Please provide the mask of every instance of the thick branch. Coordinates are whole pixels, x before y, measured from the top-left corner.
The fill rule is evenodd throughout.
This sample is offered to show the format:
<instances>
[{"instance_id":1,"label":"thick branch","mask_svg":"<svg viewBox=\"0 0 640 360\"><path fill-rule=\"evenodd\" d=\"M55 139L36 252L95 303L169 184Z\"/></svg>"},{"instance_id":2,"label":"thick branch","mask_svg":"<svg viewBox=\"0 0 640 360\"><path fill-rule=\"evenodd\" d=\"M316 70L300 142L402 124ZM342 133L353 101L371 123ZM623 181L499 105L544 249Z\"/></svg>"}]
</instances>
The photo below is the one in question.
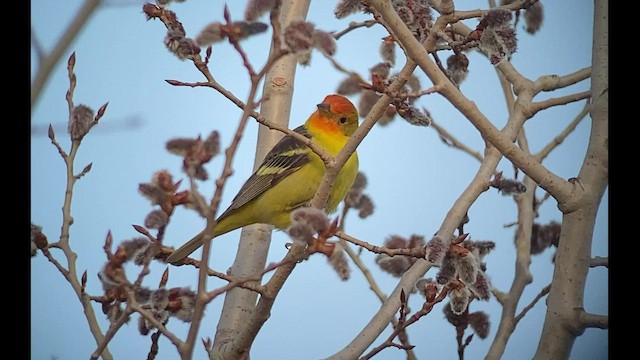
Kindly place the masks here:
<instances>
[{"instance_id":1,"label":"thick branch","mask_svg":"<svg viewBox=\"0 0 640 360\"><path fill-rule=\"evenodd\" d=\"M254 167L258 167L267 153L282 136L282 132L295 136L297 135L288 129L288 125L295 78L296 60L294 56L280 57L273 64L272 62L266 70L262 96L261 109L262 116L255 118L264 125L281 131L275 132L261 126L259 130ZM265 305L261 296L262 309L256 309L257 293L239 288L235 288L226 293L222 313L217 327L211 359L235 359L242 351L246 351L252 344L258 331L267 319L263 312L268 312L272 303ZM271 226L256 224L242 229L237 256L230 270L231 275L242 277L249 277L259 274L263 271L270 243ZM308 11L309 1L299 1L285 0L277 13L273 12L270 18L274 32L278 29L283 28L293 20L304 19ZM270 59L280 53L279 37L274 33L272 39ZM290 268L286 265L278 268L273 276L278 276ZM310 148L318 153L314 144L308 144ZM307 143L309 139L301 139Z\"/></svg>"},{"instance_id":2,"label":"thick branch","mask_svg":"<svg viewBox=\"0 0 640 360\"><path fill-rule=\"evenodd\" d=\"M371 0L371 4L377 9L402 45L409 58L415 59L436 86L442 86L441 93L468 118L495 147L491 147L486 150L485 156L476 176L454 204L437 233L447 239L451 235L463 218L470 206L480 194L488 189L489 179L495 171L498 162L502 156L501 151L519 166L526 168L529 173L540 173L531 175L540 178L539 182L544 184L549 188L553 187L557 193L566 198L571 188L564 180L555 177L535 161L531 162L531 156L516 148L513 142L526 118L524 114L526 109L522 104L516 104L518 112L512 117L502 133L498 132L488 120L478 110L472 102L468 101L429 58L427 50L417 41L399 18L389 3L381 0ZM362 353L385 327L393 313L398 309L399 301L394 301L402 290L409 289L432 265L419 259L403 276L398 285L380 310L348 346L330 358L333 359L351 359ZM518 83L515 94L527 94L521 102L531 101L533 94L530 89L532 82L523 78L506 62L501 69L509 81ZM442 23L443 16L435 24Z\"/></svg>"},{"instance_id":3,"label":"thick branch","mask_svg":"<svg viewBox=\"0 0 640 360\"><path fill-rule=\"evenodd\" d=\"M515 274L511 287L506 295L501 302L503 308L498 329L486 357L487 360L496 359L500 359L503 355L510 337L513 333L517 324L518 320L516 313L517 308L525 288L532 280L532 276L529 270L529 266L531 262L531 232L535 215L534 209L532 205L534 201L536 187L534 182L531 178L527 177L523 180L528 191L515 197L518 208L518 228L515 241L516 249ZM527 149L525 141L523 148Z\"/></svg>"},{"instance_id":4,"label":"thick branch","mask_svg":"<svg viewBox=\"0 0 640 360\"><path fill-rule=\"evenodd\" d=\"M252 316L249 317L246 324L240 328L234 343L234 347L236 350L236 355L246 351L250 348L253 341L266 321L267 321L271 314L271 310L275 302L276 297L297 264L307 256L305 252L305 245L298 242L293 242L287 254L268 282L264 285L265 290L254 309Z\"/></svg>"},{"instance_id":5,"label":"thick branch","mask_svg":"<svg viewBox=\"0 0 640 360\"><path fill-rule=\"evenodd\" d=\"M534 359L568 358L576 337L582 334L584 330L582 312L575 310L584 308L583 300L587 274L590 267L594 225L602 196L608 185L608 109L609 63L608 58L609 46L608 0L595 0L594 5L591 94L591 131L586 155L575 183L579 186L587 189L586 197L577 210L569 211L561 207L564 213L551 289L547 301L547 311L542 333Z\"/></svg>"}]
</instances>

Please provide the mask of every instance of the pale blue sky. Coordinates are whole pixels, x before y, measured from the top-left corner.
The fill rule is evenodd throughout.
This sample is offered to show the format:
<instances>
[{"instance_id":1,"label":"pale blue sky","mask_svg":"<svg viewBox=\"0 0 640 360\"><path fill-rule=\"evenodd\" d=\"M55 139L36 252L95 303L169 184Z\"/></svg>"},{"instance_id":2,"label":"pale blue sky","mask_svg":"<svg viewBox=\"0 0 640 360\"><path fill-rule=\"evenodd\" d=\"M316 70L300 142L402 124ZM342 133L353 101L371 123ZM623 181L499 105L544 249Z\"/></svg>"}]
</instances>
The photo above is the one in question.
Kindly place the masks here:
<instances>
[{"instance_id":1,"label":"pale blue sky","mask_svg":"<svg viewBox=\"0 0 640 360\"><path fill-rule=\"evenodd\" d=\"M68 150L66 91L68 87L66 60L72 51L76 51L76 104L84 104L96 110L109 101L106 114L83 142L75 163L78 170L93 162L92 171L77 183L74 195L71 242L78 255L78 270L89 272L88 292L99 296L101 288L96 275L106 260L102 248L108 230L117 242L138 236L131 224L142 224L152 205L138 193L138 183L149 181L153 173L165 168L181 179L181 159L164 150L166 140L176 137L193 137L219 130L223 147L228 146L241 111L212 89L172 87L163 80L202 81L202 76L190 62L179 60L164 48L165 27L160 21L146 21L140 1L108 1L94 15L56 67L32 115L32 125L41 130L53 123L58 141ZM374 214L365 220L350 215L346 232L371 243L380 244L390 235L434 234L453 203L475 175L478 161L441 143L434 129L414 127L398 118L387 127L376 127L359 146L360 168L369 178L366 190L376 205ZM285 286L252 349L252 359L316 359L329 356L348 344L381 305L354 265L351 280L342 283L323 258L316 256L298 266ZM31 261L31 359L86 359L96 349L79 302L60 273L41 254ZM563 75L590 66L593 10L591 2L575 1L543 1L546 16L540 33L532 37L518 25L518 50L512 61L518 70L532 79L545 74ZM498 246L486 259L493 285L507 292L514 274L514 227L503 227L515 220L515 202L491 189L480 197L469 211L471 221L465 228L475 240L494 240ZM64 163L44 132L31 134L31 218L52 240L59 237L65 181ZM318 53L314 53L309 67L298 67L290 123L292 128L301 124L325 95L334 92L343 75ZM505 102L493 67L482 56L471 54L470 74L460 88L499 128L506 122ZM408 330L418 358L456 359L455 329L443 319L441 305ZM32 0L31 5L32 29L45 48L50 50L82 2L68 0ZM339 40L336 60L366 77L367 69L379 62L378 43L386 35L382 27L354 31ZM214 47L210 67L215 79L243 100L248 93L248 78L235 49L224 43ZM420 99L436 121L470 147L482 153L483 140L468 121L437 94ZM531 150L538 151L572 120L583 106L582 102L542 112L525 125ZM590 125L587 117L544 164L563 178L576 176L585 153ZM530 359L535 351L545 313L543 300L519 323L503 359ZM223 0L192 0L172 6L190 37L195 35L209 22L222 19ZM221 206L225 208L251 171L258 124L250 121L234 162L235 174L230 178ZM117 359L145 359L151 339L139 335L134 318L109 345ZM608 271L602 267L590 270L585 297L585 310L601 314L608 314ZM571 359L607 359L608 331L589 329L576 341ZM165 239L165 244L178 246L200 230L205 222L193 212L181 210L175 213ZM368 18L358 14L339 21L332 16L335 1L313 1L307 18L325 31L343 30L349 22ZM550 282L552 249L532 258L533 281L523 294L521 308ZM494 301L472 303L472 311L485 310L493 323L488 340L474 339L466 350L469 360L484 357L498 326L501 307ZM210 265L224 272L233 262L239 234L238 230L214 240ZM593 256L608 256L608 195L606 191L594 233ZM242 43L256 67L261 66L268 51L269 34L263 34ZM209 305L199 337L213 337L223 299L218 297ZM364 252L362 256L384 292L391 293L397 280L376 268L373 254ZM172 268L168 286L195 286L196 274L191 268ZM278 261L285 253L286 234L274 232L269 261ZM538 223L562 219L554 200L543 204ZM177 359L176 348L163 338L157 359ZM245 1L228 1L232 19L242 18ZM155 286L165 267L157 263L146 281L147 286ZM213 179L219 176L224 158L218 156L207 167ZM557 96L588 90L587 80L553 95ZM398 349L385 349L376 359L405 358ZM456 1L457 9L487 7L486 2ZM168 327L185 337L187 326L173 319ZM510 163L504 159L498 167L508 176L514 175ZM200 187L204 194L212 194L211 180ZM409 305L418 310L422 300L415 295ZM424 88L430 87L425 75L417 72ZM327 312L308 312L308 306L322 307ZM212 278L210 289L225 284ZM199 343L195 358L205 355ZM388 336L387 330L374 346ZM105 330L107 321L98 316ZM543 93L537 100L551 96Z\"/></svg>"}]
</instances>

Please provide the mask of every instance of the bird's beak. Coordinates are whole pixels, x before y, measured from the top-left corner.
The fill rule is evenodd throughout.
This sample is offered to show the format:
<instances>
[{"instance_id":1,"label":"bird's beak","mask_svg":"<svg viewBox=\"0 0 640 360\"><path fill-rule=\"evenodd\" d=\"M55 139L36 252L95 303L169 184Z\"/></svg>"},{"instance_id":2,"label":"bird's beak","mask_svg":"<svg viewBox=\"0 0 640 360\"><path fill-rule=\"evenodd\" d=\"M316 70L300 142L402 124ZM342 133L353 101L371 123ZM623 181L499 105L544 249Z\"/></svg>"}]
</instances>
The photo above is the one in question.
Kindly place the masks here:
<instances>
[{"instance_id":1,"label":"bird's beak","mask_svg":"<svg viewBox=\"0 0 640 360\"><path fill-rule=\"evenodd\" d=\"M330 109L330 104L328 103L319 103L321 104L317 104L317 106L318 110L322 113L328 112Z\"/></svg>"}]
</instances>

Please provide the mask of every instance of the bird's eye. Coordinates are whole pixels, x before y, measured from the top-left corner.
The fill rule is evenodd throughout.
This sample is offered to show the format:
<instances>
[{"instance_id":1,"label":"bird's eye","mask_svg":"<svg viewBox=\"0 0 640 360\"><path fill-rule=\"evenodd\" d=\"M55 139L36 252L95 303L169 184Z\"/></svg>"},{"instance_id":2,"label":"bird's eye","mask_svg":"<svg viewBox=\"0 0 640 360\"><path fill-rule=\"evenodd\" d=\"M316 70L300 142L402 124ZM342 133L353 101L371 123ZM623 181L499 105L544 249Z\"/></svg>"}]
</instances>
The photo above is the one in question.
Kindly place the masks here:
<instances>
[{"instance_id":1,"label":"bird's eye","mask_svg":"<svg viewBox=\"0 0 640 360\"><path fill-rule=\"evenodd\" d=\"M344 117L340 117L339 121L341 124L345 124L347 121L347 117L343 116Z\"/></svg>"}]
</instances>

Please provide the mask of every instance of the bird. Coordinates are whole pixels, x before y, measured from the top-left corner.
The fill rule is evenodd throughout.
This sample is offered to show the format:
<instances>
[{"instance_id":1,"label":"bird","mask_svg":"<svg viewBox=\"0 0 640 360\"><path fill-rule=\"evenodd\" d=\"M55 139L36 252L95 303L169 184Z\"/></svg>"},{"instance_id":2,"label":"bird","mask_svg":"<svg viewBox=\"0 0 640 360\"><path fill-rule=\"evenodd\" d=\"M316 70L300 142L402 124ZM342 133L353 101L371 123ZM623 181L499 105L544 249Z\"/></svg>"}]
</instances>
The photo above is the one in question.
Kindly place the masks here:
<instances>
[{"instance_id":1,"label":"bird","mask_svg":"<svg viewBox=\"0 0 640 360\"><path fill-rule=\"evenodd\" d=\"M290 135L285 135L267 154L259 167L245 182L226 210L212 223L186 243L175 250L166 258L167 263L177 264L200 247L207 236L212 238L254 223L269 224L280 230L286 230L291 223L290 215L293 210L309 205L317 190L326 169L324 161L303 142ZM292 131L311 139L331 156L335 156L340 152L359 126L359 117L357 109L350 100L340 94L329 94L317 105L317 109L309 116L305 123L297 127ZM352 186L358 172L359 164L357 152L354 151L340 171L329 195L325 209L329 214L335 211Z\"/></svg>"}]
</instances>

